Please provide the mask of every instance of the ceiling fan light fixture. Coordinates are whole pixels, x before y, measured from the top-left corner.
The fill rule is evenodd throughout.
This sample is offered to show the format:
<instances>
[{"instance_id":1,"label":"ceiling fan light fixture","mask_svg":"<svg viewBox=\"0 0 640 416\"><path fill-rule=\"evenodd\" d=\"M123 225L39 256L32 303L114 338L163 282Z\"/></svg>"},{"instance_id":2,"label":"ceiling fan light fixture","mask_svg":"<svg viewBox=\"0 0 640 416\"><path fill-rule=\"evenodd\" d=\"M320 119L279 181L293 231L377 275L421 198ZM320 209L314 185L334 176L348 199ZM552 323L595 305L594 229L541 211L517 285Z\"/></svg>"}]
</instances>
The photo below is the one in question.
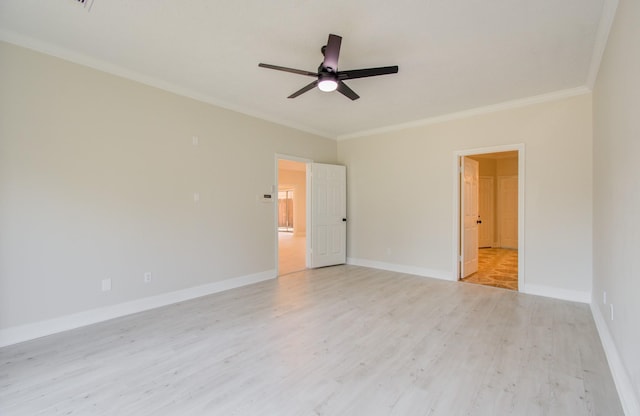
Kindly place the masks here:
<instances>
[{"instance_id":1,"label":"ceiling fan light fixture","mask_svg":"<svg viewBox=\"0 0 640 416\"><path fill-rule=\"evenodd\" d=\"M317 87L324 92L329 92L336 91L353 101L361 98L343 81L353 79L370 77L389 74L394 74L398 72L398 66L392 66L360 69L344 71L338 71L338 62L342 37L334 34L329 34L327 44L321 48L324 59L318 68L317 73L309 71L285 67L263 63L259 63L258 66L264 68L277 70L315 78L313 81L287 97L289 99L295 98Z\"/></svg>"},{"instance_id":2,"label":"ceiling fan light fixture","mask_svg":"<svg viewBox=\"0 0 640 416\"><path fill-rule=\"evenodd\" d=\"M331 79L321 79L318 83L318 87L321 91L328 92L336 91L338 84L335 80Z\"/></svg>"}]
</instances>

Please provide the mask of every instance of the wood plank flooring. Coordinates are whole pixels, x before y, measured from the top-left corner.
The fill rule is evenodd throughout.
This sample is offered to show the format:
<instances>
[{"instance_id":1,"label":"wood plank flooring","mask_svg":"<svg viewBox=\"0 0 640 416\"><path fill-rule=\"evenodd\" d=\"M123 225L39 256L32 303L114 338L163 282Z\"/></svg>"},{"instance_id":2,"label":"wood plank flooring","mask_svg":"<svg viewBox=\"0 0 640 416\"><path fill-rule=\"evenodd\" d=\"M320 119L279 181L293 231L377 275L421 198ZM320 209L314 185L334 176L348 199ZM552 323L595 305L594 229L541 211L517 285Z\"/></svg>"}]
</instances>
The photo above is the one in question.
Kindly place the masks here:
<instances>
[{"instance_id":1,"label":"wood plank flooring","mask_svg":"<svg viewBox=\"0 0 640 416\"><path fill-rule=\"evenodd\" d=\"M518 290L518 250L498 248L482 248L478 250L478 271L461 280L468 283L473 283L514 290Z\"/></svg>"},{"instance_id":2,"label":"wood plank flooring","mask_svg":"<svg viewBox=\"0 0 640 416\"><path fill-rule=\"evenodd\" d=\"M279 263L278 272L280 276L306 269L306 240L305 236L298 236L288 232L279 232L278 235L279 244L278 248L279 254Z\"/></svg>"},{"instance_id":3,"label":"wood plank flooring","mask_svg":"<svg viewBox=\"0 0 640 416\"><path fill-rule=\"evenodd\" d=\"M279 278L0 349L0 415L431 415L623 415L588 305L543 298L495 288L444 281L353 266L341 266L293 273Z\"/></svg>"}]
</instances>

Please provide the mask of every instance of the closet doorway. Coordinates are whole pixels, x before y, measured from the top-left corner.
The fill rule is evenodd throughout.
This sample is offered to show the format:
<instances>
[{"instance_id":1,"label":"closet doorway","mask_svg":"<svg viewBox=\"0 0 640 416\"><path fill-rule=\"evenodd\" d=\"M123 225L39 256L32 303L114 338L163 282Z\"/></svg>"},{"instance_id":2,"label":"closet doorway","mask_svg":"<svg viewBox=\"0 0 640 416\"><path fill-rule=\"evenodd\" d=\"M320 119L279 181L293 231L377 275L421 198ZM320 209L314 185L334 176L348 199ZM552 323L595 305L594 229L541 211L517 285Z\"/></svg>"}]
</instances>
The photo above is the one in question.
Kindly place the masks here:
<instances>
[{"instance_id":1,"label":"closet doorway","mask_svg":"<svg viewBox=\"0 0 640 416\"><path fill-rule=\"evenodd\" d=\"M521 197L521 157L519 149L498 152L476 153L468 152L457 157L460 168L459 183L459 242L458 247L459 257L458 278L464 282L480 284L514 290L520 290L522 279L520 252L521 209L520 205Z\"/></svg>"},{"instance_id":2,"label":"closet doorway","mask_svg":"<svg viewBox=\"0 0 640 416\"><path fill-rule=\"evenodd\" d=\"M303 270L307 268L306 257L307 243L306 239L307 213L307 163L288 159L278 159L278 197L277 201L278 229L278 275L283 275Z\"/></svg>"}]
</instances>

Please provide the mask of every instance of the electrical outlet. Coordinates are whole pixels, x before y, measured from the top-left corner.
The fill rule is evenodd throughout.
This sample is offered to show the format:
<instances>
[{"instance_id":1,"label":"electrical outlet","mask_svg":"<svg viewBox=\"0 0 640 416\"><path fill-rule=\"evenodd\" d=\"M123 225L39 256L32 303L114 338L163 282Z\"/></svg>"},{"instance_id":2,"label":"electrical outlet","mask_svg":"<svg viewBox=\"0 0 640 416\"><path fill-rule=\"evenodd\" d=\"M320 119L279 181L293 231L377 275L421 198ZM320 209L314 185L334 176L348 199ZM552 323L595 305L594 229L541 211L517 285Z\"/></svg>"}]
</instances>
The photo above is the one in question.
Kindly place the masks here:
<instances>
[{"instance_id":1,"label":"electrical outlet","mask_svg":"<svg viewBox=\"0 0 640 416\"><path fill-rule=\"evenodd\" d=\"M610 304L610 309L611 321L615 320L614 319L614 308L613 304Z\"/></svg>"},{"instance_id":2,"label":"electrical outlet","mask_svg":"<svg viewBox=\"0 0 640 416\"><path fill-rule=\"evenodd\" d=\"M152 280L152 272L145 272L143 278L144 282L146 283L150 283Z\"/></svg>"},{"instance_id":3,"label":"electrical outlet","mask_svg":"<svg viewBox=\"0 0 640 416\"><path fill-rule=\"evenodd\" d=\"M103 279L101 283L101 287L102 291L110 291L111 289L111 279L109 278L105 279Z\"/></svg>"},{"instance_id":4,"label":"electrical outlet","mask_svg":"<svg viewBox=\"0 0 640 416\"><path fill-rule=\"evenodd\" d=\"M199 137L197 136L192 136L192 143L194 146L198 146L199 144Z\"/></svg>"},{"instance_id":5,"label":"electrical outlet","mask_svg":"<svg viewBox=\"0 0 640 416\"><path fill-rule=\"evenodd\" d=\"M196 193L193 193L193 199L195 203L196 201L196 203L200 201L200 194L198 192L194 192Z\"/></svg>"}]
</instances>

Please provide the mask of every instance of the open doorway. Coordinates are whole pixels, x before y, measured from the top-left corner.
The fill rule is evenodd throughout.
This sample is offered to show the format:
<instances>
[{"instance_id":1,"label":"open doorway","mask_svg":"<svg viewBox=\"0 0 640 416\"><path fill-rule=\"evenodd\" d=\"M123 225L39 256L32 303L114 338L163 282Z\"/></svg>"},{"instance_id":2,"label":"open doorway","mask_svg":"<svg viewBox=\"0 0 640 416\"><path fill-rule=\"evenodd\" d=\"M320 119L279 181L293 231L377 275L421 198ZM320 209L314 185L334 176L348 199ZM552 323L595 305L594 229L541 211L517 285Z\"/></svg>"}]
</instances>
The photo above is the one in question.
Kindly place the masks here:
<instances>
[{"instance_id":1,"label":"open doorway","mask_svg":"<svg viewBox=\"0 0 640 416\"><path fill-rule=\"evenodd\" d=\"M516 150L467 152L456 157L460 165L459 186L459 200L458 247L459 257L458 278L463 281L514 290L521 288L523 279L520 251L522 226L523 222L521 205L522 197L522 157L520 148Z\"/></svg>"},{"instance_id":2,"label":"open doorway","mask_svg":"<svg viewBox=\"0 0 640 416\"><path fill-rule=\"evenodd\" d=\"M306 253L307 243L306 239L307 213L307 178L306 169L308 163L285 159L278 159L278 197L277 201L278 259L278 274L283 275L306 269Z\"/></svg>"}]
</instances>

